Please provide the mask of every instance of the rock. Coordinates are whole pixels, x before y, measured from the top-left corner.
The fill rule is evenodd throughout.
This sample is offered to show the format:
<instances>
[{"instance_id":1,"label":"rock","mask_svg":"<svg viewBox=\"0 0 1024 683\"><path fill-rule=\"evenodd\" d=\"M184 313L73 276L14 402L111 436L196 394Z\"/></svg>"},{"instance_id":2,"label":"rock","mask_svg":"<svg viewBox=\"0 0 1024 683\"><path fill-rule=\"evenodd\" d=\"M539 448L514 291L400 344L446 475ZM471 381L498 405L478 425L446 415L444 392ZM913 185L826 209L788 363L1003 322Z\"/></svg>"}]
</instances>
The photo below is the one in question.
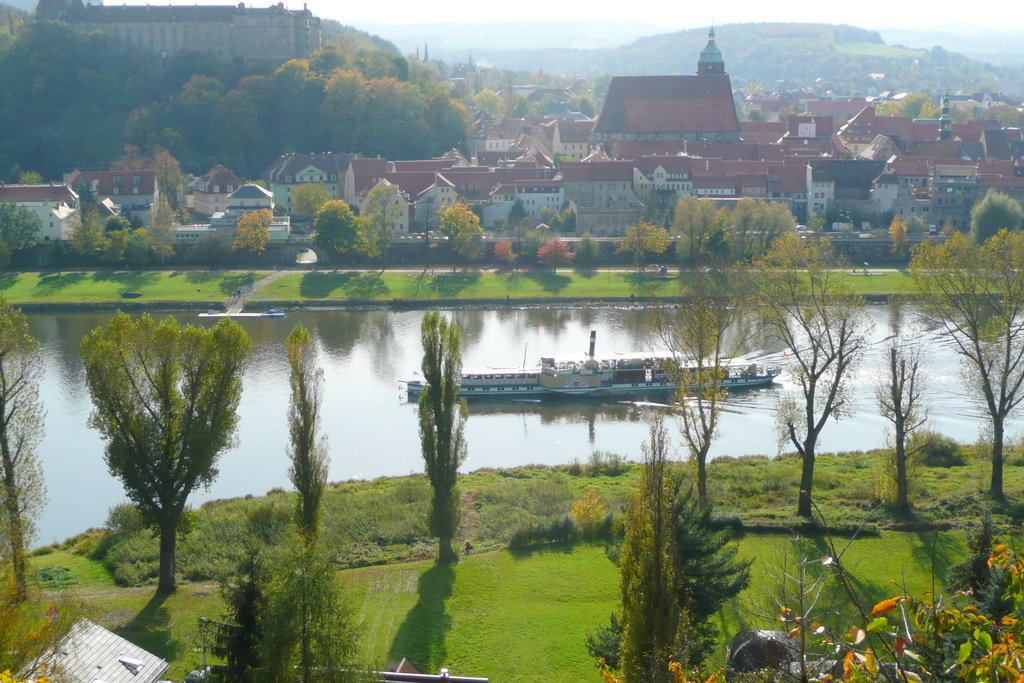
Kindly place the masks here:
<instances>
[{"instance_id":1,"label":"rock","mask_svg":"<svg viewBox=\"0 0 1024 683\"><path fill-rule=\"evenodd\" d=\"M741 632L734 637L730 645L726 668L727 680L736 680L736 674L751 673L767 669L788 670L791 663L798 662L800 655L798 643L788 637L785 632L769 630L747 630Z\"/></svg>"}]
</instances>

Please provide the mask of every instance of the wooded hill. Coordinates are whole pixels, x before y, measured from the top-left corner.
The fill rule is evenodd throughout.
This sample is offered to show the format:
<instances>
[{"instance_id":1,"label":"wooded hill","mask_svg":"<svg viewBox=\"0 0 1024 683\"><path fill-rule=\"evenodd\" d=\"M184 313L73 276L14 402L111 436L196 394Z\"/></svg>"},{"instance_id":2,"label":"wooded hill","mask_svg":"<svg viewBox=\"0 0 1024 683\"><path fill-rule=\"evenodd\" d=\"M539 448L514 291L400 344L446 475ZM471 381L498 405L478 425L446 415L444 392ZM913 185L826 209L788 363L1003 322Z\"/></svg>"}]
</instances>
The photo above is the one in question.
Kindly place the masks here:
<instances>
[{"instance_id":1,"label":"wooded hill","mask_svg":"<svg viewBox=\"0 0 1024 683\"><path fill-rule=\"evenodd\" d=\"M940 48L912 49L886 44L879 33L847 25L780 23L748 23L716 26L716 41L725 56L727 70L735 83L750 79L773 86L780 80L790 85L809 85L820 91L834 89L841 94L859 91L942 89L951 92L976 91L987 86L1005 92L1020 91L1024 70L990 65ZM473 50L474 59L490 62L503 69L531 70L543 69L551 73L594 77L604 74L619 75L694 74L699 54L707 42L707 27L646 37L614 49ZM872 78L869 74L884 74L883 79Z\"/></svg>"}]
</instances>

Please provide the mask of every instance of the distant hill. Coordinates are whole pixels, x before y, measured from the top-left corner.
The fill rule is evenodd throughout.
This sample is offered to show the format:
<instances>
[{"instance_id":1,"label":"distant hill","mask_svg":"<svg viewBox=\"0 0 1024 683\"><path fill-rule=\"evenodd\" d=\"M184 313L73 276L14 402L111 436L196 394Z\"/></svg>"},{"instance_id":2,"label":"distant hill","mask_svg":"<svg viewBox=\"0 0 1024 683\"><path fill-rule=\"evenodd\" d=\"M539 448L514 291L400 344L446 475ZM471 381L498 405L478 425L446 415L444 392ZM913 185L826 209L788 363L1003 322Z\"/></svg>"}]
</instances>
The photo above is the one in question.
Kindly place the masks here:
<instances>
[{"instance_id":1,"label":"distant hill","mask_svg":"<svg viewBox=\"0 0 1024 683\"><path fill-rule=\"evenodd\" d=\"M918 90L924 88L953 91L971 91L987 86L1009 93L1024 92L1024 73L1019 69L993 65L938 47L912 49L887 44L880 32L844 25L777 23L728 24L716 27L718 44L725 57L727 69L736 81L752 79L765 84L784 80L791 85L816 85L823 90L834 86L838 91L868 94L885 90ZM707 41L707 28L698 28L642 37L619 47L583 49L558 48L542 49L506 49L476 45L462 54L446 47L443 55L432 46L431 57L454 61L465 60L471 54L479 64L491 64L505 69L535 71L542 68L550 73L591 77L602 75L685 74L694 72L699 53ZM423 34L429 36L429 24Z\"/></svg>"},{"instance_id":2,"label":"distant hill","mask_svg":"<svg viewBox=\"0 0 1024 683\"><path fill-rule=\"evenodd\" d=\"M378 36L351 26L344 25L337 21L329 19L321 19L322 42L324 45L333 44L340 44L347 49L356 52L365 49L374 49L399 54L398 48L391 42Z\"/></svg>"},{"instance_id":3,"label":"distant hill","mask_svg":"<svg viewBox=\"0 0 1024 683\"><path fill-rule=\"evenodd\" d=\"M965 25L953 27L924 30L900 28L880 29L880 33L888 43L910 47L927 48L938 45L947 50L958 52L970 57L986 61L995 65L1017 67L1024 65L1024 30L1002 30Z\"/></svg>"}]
</instances>

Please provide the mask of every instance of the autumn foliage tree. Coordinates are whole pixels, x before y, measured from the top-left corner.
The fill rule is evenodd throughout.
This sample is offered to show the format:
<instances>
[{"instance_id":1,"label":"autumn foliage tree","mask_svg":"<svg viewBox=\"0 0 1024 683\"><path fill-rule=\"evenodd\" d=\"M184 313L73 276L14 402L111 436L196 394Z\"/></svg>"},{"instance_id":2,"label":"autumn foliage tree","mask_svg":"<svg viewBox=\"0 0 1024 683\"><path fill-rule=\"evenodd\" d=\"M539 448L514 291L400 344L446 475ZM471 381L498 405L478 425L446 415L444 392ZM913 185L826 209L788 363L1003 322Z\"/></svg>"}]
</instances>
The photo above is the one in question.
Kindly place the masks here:
<instances>
[{"instance_id":1,"label":"autumn foliage tree","mask_svg":"<svg viewBox=\"0 0 1024 683\"><path fill-rule=\"evenodd\" d=\"M566 265L572 262L573 258L573 253L569 244L557 236L546 242L537 252L537 256L538 262L547 267L555 268L560 265Z\"/></svg>"},{"instance_id":2,"label":"autumn foliage tree","mask_svg":"<svg viewBox=\"0 0 1024 683\"><path fill-rule=\"evenodd\" d=\"M272 213L267 209L262 209L244 216L237 222L236 234L232 244L232 251L247 251L253 254L262 254L266 247L269 237L269 226L272 220Z\"/></svg>"},{"instance_id":3,"label":"autumn foliage tree","mask_svg":"<svg viewBox=\"0 0 1024 683\"><path fill-rule=\"evenodd\" d=\"M662 254L668 247L670 240L667 231L646 221L641 220L627 229L615 253L628 253L633 255L634 262L641 270L647 257Z\"/></svg>"},{"instance_id":4,"label":"autumn foliage tree","mask_svg":"<svg viewBox=\"0 0 1024 683\"><path fill-rule=\"evenodd\" d=\"M459 202L437 212L441 220L440 232L448 238L456 255L462 259L468 260L478 256L482 247L483 230L478 217L464 204Z\"/></svg>"}]
</instances>

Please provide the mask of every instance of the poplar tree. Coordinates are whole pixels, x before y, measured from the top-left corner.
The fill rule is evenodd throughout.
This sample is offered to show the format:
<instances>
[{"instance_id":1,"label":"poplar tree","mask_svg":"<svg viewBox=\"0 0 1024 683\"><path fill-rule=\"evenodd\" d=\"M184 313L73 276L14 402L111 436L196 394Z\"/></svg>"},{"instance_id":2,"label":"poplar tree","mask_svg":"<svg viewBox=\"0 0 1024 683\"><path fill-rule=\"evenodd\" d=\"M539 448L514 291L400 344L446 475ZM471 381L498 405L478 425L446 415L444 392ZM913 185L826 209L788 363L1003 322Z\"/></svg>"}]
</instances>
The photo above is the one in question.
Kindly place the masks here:
<instances>
[{"instance_id":1,"label":"poplar tree","mask_svg":"<svg viewBox=\"0 0 1024 683\"><path fill-rule=\"evenodd\" d=\"M457 486L458 468L465 460L467 452L462 430L469 411L458 393L461 371L461 331L458 325L448 321L436 311L425 314L421 329L423 349L422 370L425 386L418 403L420 439L425 468L433 490L429 514L430 533L438 538L438 563L449 563L458 559L450 544L459 526L460 510Z\"/></svg>"},{"instance_id":2,"label":"poplar tree","mask_svg":"<svg viewBox=\"0 0 1024 683\"><path fill-rule=\"evenodd\" d=\"M0 298L0 465L2 469L2 486L0 492L3 514L0 524L0 540L3 544L2 553L7 556L11 564L15 600L20 602L27 597L26 547L33 537L33 517L39 512L45 497L45 486L35 450L44 433L43 410L38 393L42 364L37 341L30 335L25 315Z\"/></svg>"},{"instance_id":3,"label":"poplar tree","mask_svg":"<svg viewBox=\"0 0 1024 683\"><path fill-rule=\"evenodd\" d=\"M308 330L298 323L290 333L285 343L286 354L291 370L290 381L291 395L288 420L290 437L289 455L292 464L289 470L289 477L297 491L295 517L300 533L310 540L318 534L321 509L321 500L326 484L328 461L326 437L319 433L321 420L321 407L323 392L323 370L317 366L314 342Z\"/></svg>"},{"instance_id":4,"label":"poplar tree","mask_svg":"<svg viewBox=\"0 0 1024 683\"><path fill-rule=\"evenodd\" d=\"M676 549L673 534L673 505L675 498L675 487L668 471L668 450L664 428L660 421L651 426L650 441L644 444L640 491L630 505L625 524L625 536L620 557L622 618L621 666L625 682L669 680L667 666L675 649L680 619L677 594Z\"/></svg>"},{"instance_id":5,"label":"poplar tree","mask_svg":"<svg viewBox=\"0 0 1024 683\"><path fill-rule=\"evenodd\" d=\"M225 318L211 328L183 327L171 316L159 322L146 314L135 321L125 313L117 313L104 325L84 337L81 346L88 388L95 408L89 422L106 440L105 459L111 474L121 480L129 497L146 521L159 534L160 548L158 592L172 592L175 588L175 557L177 533L189 495L198 487L210 484L217 475L216 461L231 446L238 420L236 412L241 395L241 376L251 354L252 341L237 323Z\"/></svg>"}]
</instances>

